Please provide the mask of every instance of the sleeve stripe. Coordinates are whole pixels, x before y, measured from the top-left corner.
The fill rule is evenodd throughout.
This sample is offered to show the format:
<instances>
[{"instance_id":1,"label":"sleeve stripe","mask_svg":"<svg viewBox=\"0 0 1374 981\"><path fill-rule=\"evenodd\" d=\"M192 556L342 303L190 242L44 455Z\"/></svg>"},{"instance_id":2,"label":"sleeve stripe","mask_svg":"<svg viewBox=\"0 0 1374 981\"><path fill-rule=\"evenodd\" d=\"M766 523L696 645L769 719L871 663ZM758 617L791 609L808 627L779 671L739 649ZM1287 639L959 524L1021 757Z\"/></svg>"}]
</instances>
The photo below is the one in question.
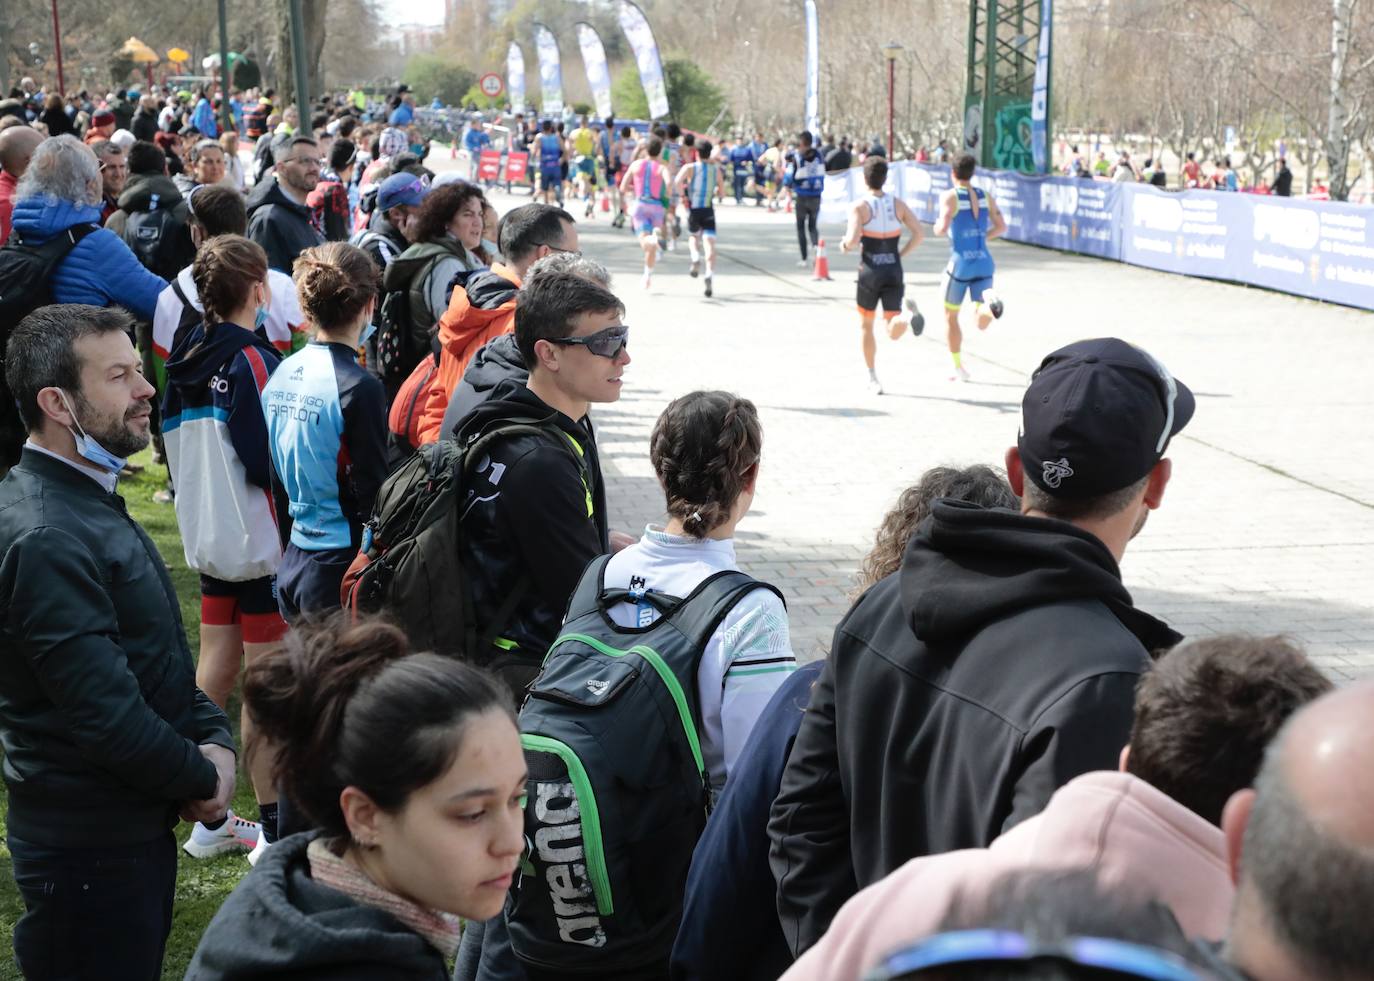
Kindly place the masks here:
<instances>
[{"instance_id":1,"label":"sleeve stripe","mask_svg":"<svg viewBox=\"0 0 1374 981\"><path fill-rule=\"evenodd\" d=\"M726 676L738 677L760 675L776 673L792 673L795 669L795 665L783 665L783 666L742 670L734 668L727 670Z\"/></svg>"}]
</instances>

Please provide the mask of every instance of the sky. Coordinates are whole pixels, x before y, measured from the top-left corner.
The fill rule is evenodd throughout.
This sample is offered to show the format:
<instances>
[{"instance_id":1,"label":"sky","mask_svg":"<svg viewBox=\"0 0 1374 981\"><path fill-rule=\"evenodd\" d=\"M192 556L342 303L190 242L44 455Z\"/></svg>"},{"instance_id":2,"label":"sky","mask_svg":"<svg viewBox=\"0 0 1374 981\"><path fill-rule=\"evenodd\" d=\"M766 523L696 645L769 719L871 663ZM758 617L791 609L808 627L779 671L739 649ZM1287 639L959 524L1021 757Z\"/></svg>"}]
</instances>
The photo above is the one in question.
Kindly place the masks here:
<instances>
[{"instance_id":1,"label":"sky","mask_svg":"<svg viewBox=\"0 0 1374 981\"><path fill-rule=\"evenodd\" d=\"M389 24L418 23L441 25L444 19L444 0L380 0L380 6L384 19Z\"/></svg>"}]
</instances>

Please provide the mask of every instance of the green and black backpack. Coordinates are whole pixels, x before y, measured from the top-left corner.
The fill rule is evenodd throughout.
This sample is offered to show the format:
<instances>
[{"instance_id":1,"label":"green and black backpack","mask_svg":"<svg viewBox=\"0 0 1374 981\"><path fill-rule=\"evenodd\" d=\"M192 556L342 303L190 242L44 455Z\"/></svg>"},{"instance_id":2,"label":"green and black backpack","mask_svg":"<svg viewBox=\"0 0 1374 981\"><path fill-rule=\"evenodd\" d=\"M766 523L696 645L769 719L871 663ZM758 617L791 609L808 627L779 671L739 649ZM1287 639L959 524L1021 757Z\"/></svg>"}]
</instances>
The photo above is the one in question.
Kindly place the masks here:
<instances>
[{"instance_id":1,"label":"green and black backpack","mask_svg":"<svg viewBox=\"0 0 1374 981\"><path fill-rule=\"evenodd\" d=\"M513 950L524 964L566 975L667 977L669 955L679 926L690 860L710 808L710 781L702 756L697 674L704 649L728 612L748 593L760 587L777 590L738 571L723 571L705 580L685 600L651 592L603 588L608 555L590 563L572 597L563 631L550 649L519 715L529 775L525 827L528 851L507 904L507 919ZM647 627L620 627L607 612L622 601L652 603L662 615Z\"/></svg>"}]
</instances>

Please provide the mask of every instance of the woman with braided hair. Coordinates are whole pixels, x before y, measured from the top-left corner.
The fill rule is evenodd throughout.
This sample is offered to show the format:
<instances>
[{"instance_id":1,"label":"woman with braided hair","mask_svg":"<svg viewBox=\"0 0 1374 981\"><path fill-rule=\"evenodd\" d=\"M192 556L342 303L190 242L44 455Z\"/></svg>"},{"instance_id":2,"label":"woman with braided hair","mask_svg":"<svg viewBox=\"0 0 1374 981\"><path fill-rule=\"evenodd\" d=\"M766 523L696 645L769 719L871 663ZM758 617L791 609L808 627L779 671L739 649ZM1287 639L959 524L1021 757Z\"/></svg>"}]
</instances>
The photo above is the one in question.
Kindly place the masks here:
<instances>
[{"instance_id":1,"label":"woman with braided hair","mask_svg":"<svg viewBox=\"0 0 1374 981\"><path fill-rule=\"evenodd\" d=\"M650 458L666 497L668 520L664 527L649 526L640 540L612 557L605 571L605 586L685 597L714 573L738 568L732 535L752 504L760 466L762 431L755 406L748 400L722 391L696 391L674 400L659 417L651 434ZM697 677L701 719L701 748L714 795L718 795L761 710L796 666L785 607L775 593L763 586L746 595L724 618L703 653ZM621 626L645 626L657 618L659 610L648 601L618 603L609 613Z\"/></svg>"}]
</instances>

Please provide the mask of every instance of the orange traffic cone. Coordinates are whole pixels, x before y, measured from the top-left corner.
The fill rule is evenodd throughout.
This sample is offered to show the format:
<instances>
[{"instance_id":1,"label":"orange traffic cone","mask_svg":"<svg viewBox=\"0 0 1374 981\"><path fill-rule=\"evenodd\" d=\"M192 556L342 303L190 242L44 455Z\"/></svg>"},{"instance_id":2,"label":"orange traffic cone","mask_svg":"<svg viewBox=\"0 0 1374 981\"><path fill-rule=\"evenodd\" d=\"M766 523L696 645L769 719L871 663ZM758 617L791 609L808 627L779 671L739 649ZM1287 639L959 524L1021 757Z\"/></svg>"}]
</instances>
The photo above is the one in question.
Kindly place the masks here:
<instances>
[{"instance_id":1,"label":"orange traffic cone","mask_svg":"<svg viewBox=\"0 0 1374 981\"><path fill-rule=\"evenodd\" d=\"M600 210L604 213L609 213L611 209L609 192L603 190L600 201Z\"/></svg>"},{"instance_id":2,"label":"orange traffic cone","mask_svg":"<svg viewBox=\"0 0 1374 981\"><path fill-rule=\"evenodd\" d=\"M793 204L792 195L788 194L786 201L786 214L793 214Z\"/></svg>"},{"instance_id":3,"label":"orange traffic cone","mask_svg":"<svg viewBox=\"0 0 1374 981\"><path fill-rule=\"evenodd\" d=\"M826 252L825 240L822 237L817 244L813 280L822 281L831 281L829 270L828 260Z\"/></svg>"}]
</instances>

